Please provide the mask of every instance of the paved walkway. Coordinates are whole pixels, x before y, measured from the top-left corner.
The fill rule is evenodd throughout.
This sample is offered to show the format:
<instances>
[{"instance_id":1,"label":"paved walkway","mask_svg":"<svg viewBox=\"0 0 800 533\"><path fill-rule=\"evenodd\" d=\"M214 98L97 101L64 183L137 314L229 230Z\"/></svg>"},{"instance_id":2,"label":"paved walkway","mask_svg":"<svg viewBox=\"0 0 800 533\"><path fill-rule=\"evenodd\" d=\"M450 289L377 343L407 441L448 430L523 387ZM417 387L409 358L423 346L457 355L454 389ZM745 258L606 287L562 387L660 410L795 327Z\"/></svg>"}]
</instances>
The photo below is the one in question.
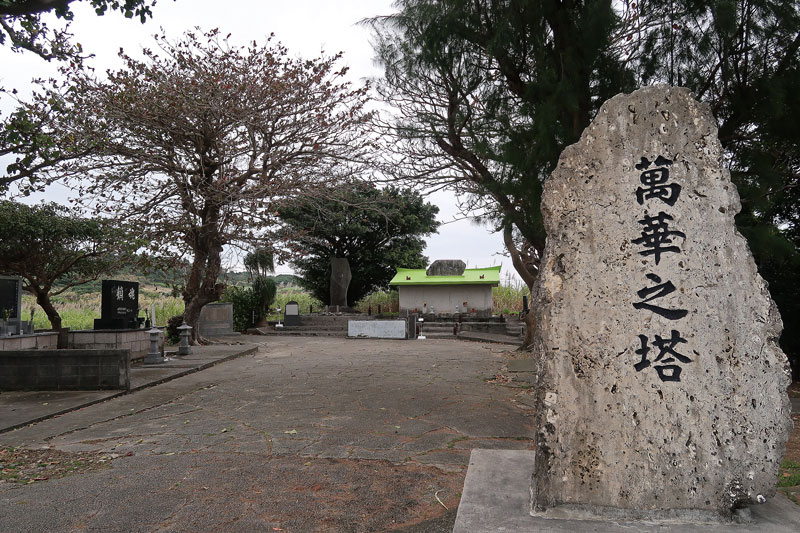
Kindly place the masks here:
<instances>
[{"instance_id":1,"label":"paved walkway","mask_svg":"<svg viewBox=\"0 0 800 533\"><path fill-rule=\"evenodd\" d=\"M0 393L0 433L62 414L103 401L162 383L215 365L228 360L255 352L260 345L254 342L240 343L234 344L222 344L199 347L194 347L192 355L177 357L170 357L166 363L155 365L136 365L131 368L131 391L114 390L98 391L8 391Z\"/></svg>"},{"instance_id":2,"label":"paved walkway","mask_svg":"<svg viewBox=\"0 0 800 533\"><path fill-rule=\"evenodd\" d=\"M55 449L72 455L76 462L91 453L108 459L108 468L25 485L0 482L0 531L313 531L360 532L394 530L409 532L451 531L471 448L531 449L534 436L527 383L500 376L509 346L463 342L455 340L391 341L273 337L257 352L190 375L103 402L0 435L0 445Z\"/></svg>"}]
</instances>

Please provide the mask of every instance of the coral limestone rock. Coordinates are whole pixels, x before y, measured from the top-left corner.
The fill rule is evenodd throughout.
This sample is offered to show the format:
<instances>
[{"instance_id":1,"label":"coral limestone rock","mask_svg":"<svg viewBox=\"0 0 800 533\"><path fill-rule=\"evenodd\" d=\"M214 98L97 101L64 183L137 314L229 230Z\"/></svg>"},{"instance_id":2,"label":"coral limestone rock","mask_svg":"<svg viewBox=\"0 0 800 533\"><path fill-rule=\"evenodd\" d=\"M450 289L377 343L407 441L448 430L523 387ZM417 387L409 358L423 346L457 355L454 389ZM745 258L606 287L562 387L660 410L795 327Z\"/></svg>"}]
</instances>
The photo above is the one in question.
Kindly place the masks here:
<instances>
[{"instance_id":1,"label":"coral limestone rock","mask_svg":"<svg viewBox=\"0 0 800 533\"><path fill-rule=\"evenodd\" d=\"M531 486L533 514L584 513L634 518L727 518L736 509L774 496L778 469L791 427L790 406L786 391L790 379L787 359L777 345L782 323L743 237L735 229L734 216L741 208L738 194L725 167L715 123L708 107L695 101L688 90L658 85L607 100L578 143L567 148L546 184L542 204L548 238L535 291L537 323L535 346L539 360L536 467Z\"/></svg>"}]
</instances>

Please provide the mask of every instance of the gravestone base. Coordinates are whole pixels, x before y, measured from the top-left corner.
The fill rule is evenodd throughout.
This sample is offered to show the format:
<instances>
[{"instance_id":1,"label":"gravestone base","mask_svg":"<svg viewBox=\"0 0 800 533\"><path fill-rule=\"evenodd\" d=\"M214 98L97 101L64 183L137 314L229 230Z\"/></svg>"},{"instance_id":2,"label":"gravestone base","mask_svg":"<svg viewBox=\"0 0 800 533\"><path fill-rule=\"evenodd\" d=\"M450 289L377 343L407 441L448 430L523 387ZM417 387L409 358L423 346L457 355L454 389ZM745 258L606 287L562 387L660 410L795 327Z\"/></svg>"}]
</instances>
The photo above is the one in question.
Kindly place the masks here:
<instances>
[{"instance_id":1,"label":"gravestone base","mask_svg":"<svg viewBox=\"0 0 800 533\"><path fill-rule=\"evenodd\" d=\"M638 520L620 515L615 519L604 519L593 516L533 516L530 512L530 481L534 468L535 452L526 450L497 450L473 449L453 532L458 533L483 533L487 531L503 531L507 533L547 532L552 533L636 531L641 532L699 532L722 533L736 532L747 533L764 532L787 533L800 531L800 507L781 495L775 496L762 505L751 506L740 513L742 521L750 520L746 523L726 522L711 522L689 510L682 516L659 520Z\"/></svg>"}]
</instances>

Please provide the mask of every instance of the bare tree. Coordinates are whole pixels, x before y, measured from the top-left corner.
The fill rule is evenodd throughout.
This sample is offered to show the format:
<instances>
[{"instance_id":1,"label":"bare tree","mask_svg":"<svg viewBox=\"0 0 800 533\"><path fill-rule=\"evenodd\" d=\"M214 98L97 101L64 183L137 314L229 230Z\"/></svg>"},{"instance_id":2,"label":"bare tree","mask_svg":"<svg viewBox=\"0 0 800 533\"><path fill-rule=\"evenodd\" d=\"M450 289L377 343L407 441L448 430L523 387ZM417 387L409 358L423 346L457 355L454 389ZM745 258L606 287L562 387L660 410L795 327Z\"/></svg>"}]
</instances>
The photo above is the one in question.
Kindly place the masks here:
<instances>
[{"instance_id":1,"label":"bare tree","mask_svg":"<svg viewBox=\"0 0 800 533\"><path fill-rule=\"evenodd\" d=\"M222 248L230 243L251 246L261 241L267 228L275 222L281 201L313 193L317 184L349 177L371 146L362 139L362 128L370 119L364 108L368 86L354 87L343 79L347 68L336 68L341 55L304 60L290 57L287 49L270 38L265 45L233 46L215 30L207 33L189 32L176 42L157 36L158 50L145 49L142 61L120 52L125 65L102 80L81 69L65 69L67 88L51 95L62 100L62 111L53 127L64 150L86 151L81 157L58 164L48 174L75 187L82 207L120 219L137 221L154 254L191 257L192 268L183 288L186 322L196 329L202 306L219 299L225 286L219 282Z\"/></svg>"}]
</instances>

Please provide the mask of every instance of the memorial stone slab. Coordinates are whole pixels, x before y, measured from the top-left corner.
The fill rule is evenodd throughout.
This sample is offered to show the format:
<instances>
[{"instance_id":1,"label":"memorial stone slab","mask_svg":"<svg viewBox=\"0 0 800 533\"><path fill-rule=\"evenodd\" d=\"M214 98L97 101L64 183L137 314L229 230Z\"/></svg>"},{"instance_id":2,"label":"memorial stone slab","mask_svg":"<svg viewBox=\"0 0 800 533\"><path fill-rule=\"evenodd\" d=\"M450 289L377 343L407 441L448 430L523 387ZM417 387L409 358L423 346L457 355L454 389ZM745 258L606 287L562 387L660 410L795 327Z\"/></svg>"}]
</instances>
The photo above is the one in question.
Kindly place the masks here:
<instances>
[{"instance_id":1,"label":"memorial stone slab","mask_svg":"<svg viewBox=\"0 0 800 533\"><path fill-rule=\"evenodd\" d=\"M0 320L7 314L8 319L3 321L0 334L17 334L21 324L21 314L22 278L18 277L0 276Z\"/></svg>"},{"instance_id":2,"label":"memorial stone slab","mask_svg":"<svg viewBox=\"0 0 800 533\"><path fill-rule=\"evenodd\" d=\"M116 280L103 280L101 286L101 319L95 319L94 329L138 329L138 314L139 310L138 299L139 284L135 282Z\"/></svg>"},{"instance_id":3,"label":"memorial stone slab","mask_svg":"<svg viewBox=\"0 0 800 533\"><path fill-rule=\"evenodd\" d=\"M547 241L535 290L537 380L537 448L531 490L532 514L648 519L653 518L730 519L736 509L762 502L774 495L779 466L791 427L788 360L776 344L783 325L743 237L735 229L734 217L741 207L738 194L725 167L715 121L707 105L697 103L687 89L656 85L607 100L578 143L566 148L544 189L542 204Z\"/></svg>"},{"instance_id":4,"label":"memorial stone slab","mask_svg":"<svg viewBox=\"0 0 800 533\"><path fill-rule=\"evenodd\" d=\"M0 276L0 313L7 312L10 321L15 321L19 322L21 318L21 306L22 278L5 276ZM1 319L3 314L0 314Z\"/></svg>"},{"instance_id":5,"label":"memorial stone slab","mask_svg":"<svg viewBox=\"0 0 800 533\"><path fill-rule=\"evenodd\" d=\"M349 261L345 258L331 258L331 265L330 292L330 306L336 306L347 307L347 293L352 276Z\"/></svg>"},{"instance_id":6,"label":"memorial stone slab","mask_svg":"<svg viewBox=\"0 0 800 533\"><path fill-rule=\"evenodd\" d=\"M301 326L301 321L299 307L298 302L294 301L288 301L285 307L284 322L284 326Z\"/></svg>"},{"instance_id":7,"label":"memorial stone slab","mask_svg":"<svg viewBox=\"0 0 800 533\"><path fill-rule=\"evenodd\" d=\"M216 302L207 304L202 307L198 323L198 330L201 336L208 338L239 335L239 333L233 331L233 304L229 302Z\"/></svg>"}]
</instances>

